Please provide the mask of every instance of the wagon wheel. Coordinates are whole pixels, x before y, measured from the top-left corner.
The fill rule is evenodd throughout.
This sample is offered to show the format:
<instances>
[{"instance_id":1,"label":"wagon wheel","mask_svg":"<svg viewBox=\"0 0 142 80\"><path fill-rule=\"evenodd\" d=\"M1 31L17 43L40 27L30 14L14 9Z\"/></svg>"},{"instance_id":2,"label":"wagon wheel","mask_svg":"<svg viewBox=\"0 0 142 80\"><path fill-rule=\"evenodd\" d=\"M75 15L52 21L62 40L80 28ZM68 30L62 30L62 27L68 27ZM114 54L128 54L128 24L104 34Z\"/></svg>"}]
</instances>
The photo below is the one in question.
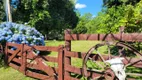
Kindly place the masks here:
<instances>
[{"instance_id":1,"label":"wagon wheel","mask_svg":"<svg viewBox=\"0 0 142 80\"><path fill-rule=\"evenodd\" d=\"M125 69L126 67L125 73L126 71L126 78L133 79L136 77L134 76L140 76L136 78L142 78L142 74L139 73L142 71L142 69L139 68L142 68L142 61L141 63L142 56L141 58L142 54L141 53L131 46L123 42L114 42L108 43L110 42L104 42L106 43L101 43L94 46L90 49L89 50L86 54L83 61L83 67L82 71L84 76L88 77L90 79L98 79L103 80L101 79L108 80L116 80L118 79L116 75L112 69L111 70L111 65L105 61L111 60L117 58L125 58L121 61L123 61L124 67ZM102 51L101 47L107 47L108 49L109 50L105 51L106 52L102 54L101 55L100 50ZM87 72L97 73L101 75L100 76L94 75L89 75L91 74ZM138 71L139 69L139 72L134 73L132 72ZM93 54L94 51L97 54ZM135 71L134 71L130 69L135 69ZM127 53L130 52L130 54ZM108 54L105 54L106 53Z\"/></svg>"}]
</instances>

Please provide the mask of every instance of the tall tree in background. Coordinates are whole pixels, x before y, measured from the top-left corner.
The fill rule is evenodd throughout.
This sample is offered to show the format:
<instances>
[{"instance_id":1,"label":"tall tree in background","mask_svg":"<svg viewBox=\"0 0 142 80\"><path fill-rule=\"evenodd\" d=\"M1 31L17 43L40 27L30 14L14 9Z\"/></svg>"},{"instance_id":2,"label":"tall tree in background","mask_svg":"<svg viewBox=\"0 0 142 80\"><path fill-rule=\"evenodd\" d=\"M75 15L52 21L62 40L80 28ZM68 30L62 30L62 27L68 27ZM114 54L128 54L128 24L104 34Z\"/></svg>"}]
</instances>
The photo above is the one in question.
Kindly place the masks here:
<instances>
[{"instance_id":1,"label":"tall tree in background","mask_svg":"<svg viewBox=\"0 0 142 80\"><path fill-rule=\"evenodd\" d=\"M65 29L69 28L72 29L76 27L78 20L78 18L75 11L74 4L71 0L48 0L49 6L48 5L49 9L50 10L48 10L50 14L51 20L50 18L51 22L50 25L52 31L53 29L53 34L55 34L54 37L55 36L59 33L62 33ZM54 33L58 33L56 34Z\"/></svg>"},{"instance_id":2,"label":"tall tree in background","mask_svg":"<svg viewBox=\"0 0 142 80\"><path fill-rule=\"evenodd\" d=\"M66 28L70 28L72 29L76 27L78 20L78 16L77 18L74 6L74 3L70 0L11 0L12 8L11 8L12 10L13 22L25 24L23 23L27 23L29 25L34 27L41 32L41 33L46 34L51 36L51 38L55 38L53 37L59 38L60 36ZM2 20L2 17L4 16L0 15L1 20ZM4 7L0 6L0 10L1 9ZM2 9L0 12L1 13L3 13ZM0 4L1 6L1 2Z\"/></svg>"},{"instance_id":3,"label":"tall tree in background","mask_svg":"<svg viewBox=\"0 0 142 80\"><path fill-rule=\"evenodd\" d=\"M79 21L76 27L73 31L75 33L81 34L82 33L86 33L88 29L86 28L91 28L87 26L89 25L87 25L93 18L92 14L90 13L85 13L84 15L80 16L79 17Z\"/></svg>"}]
</instances>

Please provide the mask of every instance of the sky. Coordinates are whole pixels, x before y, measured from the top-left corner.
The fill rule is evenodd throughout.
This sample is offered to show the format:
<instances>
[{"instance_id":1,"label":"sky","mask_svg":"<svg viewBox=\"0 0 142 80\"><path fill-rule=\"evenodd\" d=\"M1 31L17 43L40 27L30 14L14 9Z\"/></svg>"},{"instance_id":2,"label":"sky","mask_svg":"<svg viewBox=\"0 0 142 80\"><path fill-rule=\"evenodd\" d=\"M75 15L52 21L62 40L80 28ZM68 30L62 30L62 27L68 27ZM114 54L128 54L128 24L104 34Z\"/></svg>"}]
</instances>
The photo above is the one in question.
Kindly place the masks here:
<instances>
[{"instance_id":1,"label":"sky","mask_svg":"<svg viewBox=\"0 0 142 80\"><path fill-rule=\"evenodd\" d=\"M76 2L75 9L76 7L77 11L78 9L81 14L82 15L86 13L90 13L94 16L96 16L98 12L100 12L102 8L103 0L77 0Z\"/></svg>"}]
</instances>

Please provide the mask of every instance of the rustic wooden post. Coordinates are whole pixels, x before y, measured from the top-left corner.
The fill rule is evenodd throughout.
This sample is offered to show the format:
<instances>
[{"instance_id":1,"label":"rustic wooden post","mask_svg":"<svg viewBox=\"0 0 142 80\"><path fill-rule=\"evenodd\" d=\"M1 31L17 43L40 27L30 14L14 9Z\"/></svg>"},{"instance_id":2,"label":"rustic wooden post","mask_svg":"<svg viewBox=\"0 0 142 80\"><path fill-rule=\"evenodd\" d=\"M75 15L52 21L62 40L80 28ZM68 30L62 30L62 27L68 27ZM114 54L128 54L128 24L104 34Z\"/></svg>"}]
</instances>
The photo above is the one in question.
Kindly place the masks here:
<instances>
[{"instance_id":1,"label":"rustic wooden post","mask_svg":"<svg viewBox=\"0 0 142 80\"><path fill-rule=\"evenodd\" d=\"M21 54L22 60L21 69L23 74L26 75L26 64L27 60L26 62L27 54L25 51L24 46L26 44L22 44L21 49Z\"/></svg>"},{"instance_id":2,"label":"rustic wooden post","mask_svg":"<svg viewBox=\"0 0 142 80\"><path fill-rule=\"evenodd\" d=\"M59 46L58 55L58 80L64 80L64 57L63 46L61 45Z\"/></svg>"},{"instance_id":3,"label":"rustic wooden post","mask_svg":"<svg viewBox=\"0 0 142 80\"><path fill-rule=\"evenodd\" d=\"M65 43L64 54L64 67L65 69L66 65L71 65L71 58L70 57L66 57L65 54L66 56L67 51L71 51L71 40L67 39L67 35L68 37L70 35L71 37L71 31L72 30L68 29L66 30L65 31ZM65 71L64 74L64 79L67 80L66 77L66 76L70 76L70 73Z\"/></svg>"},{"instance_id":4,"label":"rustic wooden post","mask_svg":"<svg viewBox=\"0 0 142 80\"><path fill-rule=\"evenodd\" d=\"M123 37L125 27L123 26L122 25L119 29L120 39L122 42L124 40ZM119 47L117 46L118 47L118 51L119 55L124 54L122 52L124 51Z\"/></svg>"},{"instance_id":5,"label":"rustic wooden post","mask_svg":"<svg viewBox=\"0 0 142 80\"><path fill-rule=\"evenodd\" d=\"M122 25L119 29L120 37L121 40L123 40L123 35L125 27L123 26Z\"/></svg>"},{"instance_id":6,"label":"rustic wooden post","mask_svg":"<svg viewBox=\"0 0 142 80\"><path fill-rule=\"evenodd\" d=\"M8 43L6 43L6 45L4 53L4 57L5 65L9 66L8 65Z\"/></svg>"},{"instance_id":7,"label":"rustic wooden post","mask_svg":"<svg viewBox=\"0 0 142 80\"><path fill-rule=\"evenodd\" d=\"M67 39L67 35L71 35L71 31L72 30L69 29L65 30L65 48L69 51L71 51L71 40L69 40Z\"/></svg>"}]
</instances>

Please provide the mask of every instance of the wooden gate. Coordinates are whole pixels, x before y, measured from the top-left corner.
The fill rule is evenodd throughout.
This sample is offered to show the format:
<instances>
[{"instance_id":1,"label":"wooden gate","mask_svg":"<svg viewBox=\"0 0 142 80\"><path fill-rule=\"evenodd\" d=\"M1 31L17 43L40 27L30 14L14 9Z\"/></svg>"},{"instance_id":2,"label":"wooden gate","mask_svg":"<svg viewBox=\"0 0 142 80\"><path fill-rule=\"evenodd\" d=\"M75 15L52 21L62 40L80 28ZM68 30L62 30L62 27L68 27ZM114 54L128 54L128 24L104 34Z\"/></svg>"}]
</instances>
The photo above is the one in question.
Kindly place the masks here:
<instances>
[{"instance_id":1,"label":"wooden gate","mask_svg":"<svg viewBox=\"0 0 142 80\"><path fill-rule=\"evenodd\" d=\"M63 46L56 47L50 46L51 47L47 46L33 46L31 47L24 44L17 44L11 43L7 43L6 48L6 55L5 59L8 61L6 61L8 65L23 73L24 75L35 78L45 80L63 80L63 62L62 64L63 60ZM46 51L48 51L48 55L50 50L51 51L58 52L58 56L56 57L54 57L48 56ZM52 62L57 63L57 66L56 67L52 67L48 65L47 66L47 62ZM36 54L36 51L40 51L41 52L40 54Z\"/></svg>"}]
</instances>

